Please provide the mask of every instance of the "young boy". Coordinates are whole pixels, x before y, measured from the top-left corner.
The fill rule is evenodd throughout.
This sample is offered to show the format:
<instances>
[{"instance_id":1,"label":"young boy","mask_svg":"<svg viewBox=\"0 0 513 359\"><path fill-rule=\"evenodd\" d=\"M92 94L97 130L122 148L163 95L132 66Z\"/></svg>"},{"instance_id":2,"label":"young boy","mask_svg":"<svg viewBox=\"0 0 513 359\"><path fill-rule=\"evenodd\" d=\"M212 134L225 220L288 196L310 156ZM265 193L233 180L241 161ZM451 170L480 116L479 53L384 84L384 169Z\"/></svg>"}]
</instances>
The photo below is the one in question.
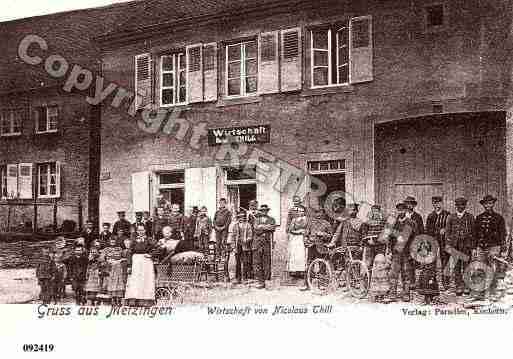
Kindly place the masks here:
<instances>
[{"instance_id":1,"label":"young boy","mask_svg":"<svg viewBox=\"0 0 513 359\"><path fill-rule=\"evenodd\" d=\"M113 234L110 230L110 223L106 222L102 224L102 231L99 236L99 240L101 248L106 248L104 247L108 246L109 242L110 239Z\"/></svg>"},{"instance_id":2,"label":"young boy","mask_svg":"<svg viewBox=\"0 0 513 359\"><path fill-rule=\"evenodd\" d=\"M81 305L85 304L84 292L83 291L84 286L87 276L87 269L88 259L85 253L84 247L80 245L77 245L74 250L73 254L67 261L69 272L69 277L72 283L72 287L75 294L76 304Z\"/></svg>"},{"instance_id":3,"label":"young boy","mask_svg":"<svg viewBox=\"0 0 513 359\"><path fill-rule=\"evenodd\" d=\"M197 249L203 252L207 250L208 243L210 239L210 235L212 230L212 221L208 216L207 209L204 205L200 210L200 214L199 215L196 222L196 226L194 234L195 241L195 245Z\"/></svg>"},{"instance_id":4,"label":"young boy","mask_svg":"<svg viewBox=\"0 0 513 359\"><path fill-rule=\"evenodd\" d=\"M67 277L67 271L66 266L63 261L63 253L55 253L55 259L56 273L53 282L53 300L55 305L61 300L65 298L65 281Z\"/></svg>"},{"instance_id":5,"label":"young boy","mask_svg":"<svg viewBox=\"0 0 513 359\"><path fill-rule=\"evenodd\" d=\"M56 273L56 269L54 260L53 260L51 251L47 248L42 248L42 254L36 269L36 276L41 289L40 298L44 304L49 304L51 300L52 294L52 283Z\"/></svg>"}]
</instances>

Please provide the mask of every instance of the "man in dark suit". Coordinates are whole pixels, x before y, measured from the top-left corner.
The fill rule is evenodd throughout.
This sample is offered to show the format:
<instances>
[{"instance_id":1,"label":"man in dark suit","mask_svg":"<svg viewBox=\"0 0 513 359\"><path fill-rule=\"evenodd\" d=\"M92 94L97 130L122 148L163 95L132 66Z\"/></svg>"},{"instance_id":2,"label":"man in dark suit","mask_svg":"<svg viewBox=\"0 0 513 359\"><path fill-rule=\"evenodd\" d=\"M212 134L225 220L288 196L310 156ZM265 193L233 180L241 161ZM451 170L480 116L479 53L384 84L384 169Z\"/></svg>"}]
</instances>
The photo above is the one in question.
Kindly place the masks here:
<instances>
[{"instance_id":1,"label":"man in dark suit","mask_svg":"<svg viewBox=\"0 0 513 359\"><path fill-rule=\"evenodd\" d=\"M432 196L432 203L434 210L428 216L426 222L426 233L437 240L439 246L442 268L445 269L451 255L445 251L445 247L446 243L445 238L446 238L445 231L447 219L450 213L443 208L442 204L443 200L443 196ZM450 277L444 274L442 279L444 287L447 291L449 289L450 281Z\"/></svg>"},{"instance_id":2,"label":"man in dark suit","mask_svg":"<svg viewBox=\"0 0 513 359\"><path fill-rule=\"evenodd\" d=\"M486 195L480 202L485 211L476 217L474 224L474 235L473 256L484 263L493 270L491 274L491 279L490 283L486 282L490 286L482 290L478 290L478 299L483 299L486 291L490 299L497 300L496 291L498 275L496 262L492 258L498 256L503 252L505 245L506 233L505 220L501 215L494 211L494 206L497 200L494 196Z\"/></svg>"}]
</instances>

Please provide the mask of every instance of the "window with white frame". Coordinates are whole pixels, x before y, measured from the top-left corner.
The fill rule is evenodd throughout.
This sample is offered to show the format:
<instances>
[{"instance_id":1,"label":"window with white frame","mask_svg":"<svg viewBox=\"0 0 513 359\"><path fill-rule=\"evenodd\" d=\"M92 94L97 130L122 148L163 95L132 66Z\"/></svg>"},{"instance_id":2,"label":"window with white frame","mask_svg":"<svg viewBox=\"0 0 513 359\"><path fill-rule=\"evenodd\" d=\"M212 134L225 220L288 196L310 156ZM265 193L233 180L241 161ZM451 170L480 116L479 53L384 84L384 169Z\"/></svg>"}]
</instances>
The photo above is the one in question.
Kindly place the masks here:
<instances>
[{"instance_id":1,"label":"window with white frame","mask_svg":"<svg viewBox=\"0 0 513 359\"><path fill-rule=\"evenodd\" d=\"M187 96L186 73L186 57L185 52L181 52L173 54L161 56L161 77L160 96L161 106L171 106L186 103Z\"/></svg>"},{"instance_id":2,"label":"window with white frame","mask_svg":"<svg viewBox=\"0 0 513 359\"><path fill-rule=\"evenodd\" d=\"M6 166L0 166L0 199L7 198L7 177Z\"/></svg>"},{"instance_id":3,"label":"window with white frame","mask_svg":"<svg viewBox=\"0 0 513 359\"><path fill-rule=\"evenodd\" d=\"M36 127L36 133L47 133L56 132L58 128L58 123L59 111L58 106L44 106L39 108L37 112Z\"/></svg>"},{"instance_id":4,"label":"window with white frame","mask_svg":"<svg viewBox=\"0 0 513 359\"><path fill-rule=\"evenodd\" d=\"M0 134L3 136L8 136L21 135L22 121L22 113L18 110L12 109L10 110L0 111Z\"/></svg>"},{"instance_id":5,"label":"window with white frame","mask_svg":"<svg viewBox=\"0 0 513 359\"><path fill-rule=\"evenodd\" d=\"M226 45L226 92L227 96L245 96L252 95L257 93L258 64L257 59L257 41L253 40L232 44Z\"/></svg>"},{"instance_id":6,"label":"window with white frame","mask_svg":"<svg viewBox=\"0 0 513 359\"><path fill-rule=\"evenodd\" d=\"M54 162L38 164L38 198L52 198L59 197L60 193L60 187L59 172L58 163Z\"/></svg>"},{"instance_id":7,"label":"window with white frame","mask_svg":"<svg viewBox=\"0 0 513 359\"><path fill-rule=\"evenodd\" d=\"M347 22L331 26L315 28L310 30L311 73L310 74L312 87L319 87L340 85L349 83L349 26Z\"/></svg>"}]
</instances>

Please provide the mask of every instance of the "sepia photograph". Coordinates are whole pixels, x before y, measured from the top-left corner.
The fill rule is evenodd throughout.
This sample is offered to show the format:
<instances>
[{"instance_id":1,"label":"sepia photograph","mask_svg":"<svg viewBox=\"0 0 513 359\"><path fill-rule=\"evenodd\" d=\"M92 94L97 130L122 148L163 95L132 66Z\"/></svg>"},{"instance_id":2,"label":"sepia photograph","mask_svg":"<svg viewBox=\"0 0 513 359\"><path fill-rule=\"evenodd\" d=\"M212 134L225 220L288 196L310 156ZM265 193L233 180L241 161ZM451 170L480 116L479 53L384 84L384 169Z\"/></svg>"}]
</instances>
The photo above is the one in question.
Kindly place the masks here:
<instances>
[{"instance_id":1,"label":"sepia photograph","mask_svg":"<svg viewBox=\"0 0 513 359\"><path fill-rule=\"evenodd\" d=\"M173 329L199 327L254 325L254 333L293 332L313 321L335 336L357 330L366 346L399 326L385 326L388 319L445 336L468 323L499 323L495 335L482 328L482 338L511 334L513 300L513 2L509 0L109 0L39 1L6 1L0 15L0 312L4 323L32 321L39 332L59 327L64 335L74 335L63 325L85 325L90 332L111 322L138 327L141 341L150 321ZM15 353L74 351L48 332L44 341L19 337ZM327 345L313 355L332 355L338 350ZM284 349L291 357L302 357L298 347ZM103 344L86 347L100 353ZM131 353L129 345L117 354Z\"/></svg>"}]
</instances>

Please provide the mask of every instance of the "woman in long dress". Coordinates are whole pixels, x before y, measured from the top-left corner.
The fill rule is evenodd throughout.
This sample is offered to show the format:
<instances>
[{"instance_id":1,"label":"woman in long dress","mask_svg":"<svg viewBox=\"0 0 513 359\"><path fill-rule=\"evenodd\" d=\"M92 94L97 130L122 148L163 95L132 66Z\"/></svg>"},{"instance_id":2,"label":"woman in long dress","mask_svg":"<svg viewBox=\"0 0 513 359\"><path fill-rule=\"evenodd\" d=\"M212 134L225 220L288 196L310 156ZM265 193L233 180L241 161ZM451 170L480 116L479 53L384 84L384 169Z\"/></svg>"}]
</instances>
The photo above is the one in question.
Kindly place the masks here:
<instances>
[{"instance_id":1,"label":"woman in long dress","mask_svg":"<svg viewBox=\"0 0 513 359\"><path fill-rule=\"evenodd\" d=\"M135 239L131 245L129 265L128 269L130 274L128 278L125 297L129 305L142 306L150 306L154 304L155 300L155 277L154 266L151 253L152 254L154 246L150 238L146 237L146 230L143 224L137 226L136 231Z\"/></svg>"},{"instance_id":2,"label":"woman in long dress","mask_svg":"<svg viewBox=\"0 0 513 359\"><path fill-rule=\"evenodd\" d=\"M308 225L308 221L306 215L306 211L304 207L300 207L296 208L297 214L292 220L288 228L289 235L288 236L288 258L287 271L294 276L302 275L306 269L306 253L304 241Z\"/></svg>"}]
</instances>

